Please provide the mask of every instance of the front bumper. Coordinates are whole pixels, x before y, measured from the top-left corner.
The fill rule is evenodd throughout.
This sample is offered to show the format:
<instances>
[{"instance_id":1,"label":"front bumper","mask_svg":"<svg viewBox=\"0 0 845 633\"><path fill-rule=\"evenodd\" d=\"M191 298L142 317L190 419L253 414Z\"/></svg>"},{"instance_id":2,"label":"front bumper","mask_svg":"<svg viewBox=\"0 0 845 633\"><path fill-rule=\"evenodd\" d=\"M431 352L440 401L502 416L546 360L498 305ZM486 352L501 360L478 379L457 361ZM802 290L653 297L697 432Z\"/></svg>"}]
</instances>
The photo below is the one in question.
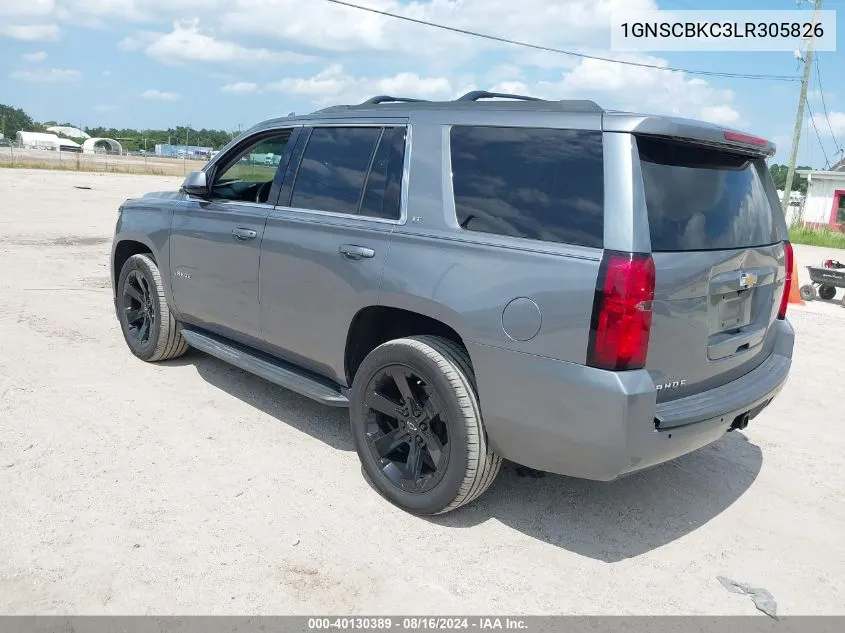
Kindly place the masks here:
<instances>
[{"instance_id":1,"label":"front bumper","mask_svg":"<svg viewBox=\"0 0 845 633\"><path fill-rule=\"evenodd\" d=\"M654 383L647 371L611 372L537 356L480 345L468 345L476 372L481 408L491 447L504 458L543 471L588 479L608 481L625 474L665 462L712 443L729 430L738 416L759 414L784 387L791 364L794 334L788 321L779 321L773 353L762 365L736 380L703 393L658 405Z\"/></svg>"}]
</instances>

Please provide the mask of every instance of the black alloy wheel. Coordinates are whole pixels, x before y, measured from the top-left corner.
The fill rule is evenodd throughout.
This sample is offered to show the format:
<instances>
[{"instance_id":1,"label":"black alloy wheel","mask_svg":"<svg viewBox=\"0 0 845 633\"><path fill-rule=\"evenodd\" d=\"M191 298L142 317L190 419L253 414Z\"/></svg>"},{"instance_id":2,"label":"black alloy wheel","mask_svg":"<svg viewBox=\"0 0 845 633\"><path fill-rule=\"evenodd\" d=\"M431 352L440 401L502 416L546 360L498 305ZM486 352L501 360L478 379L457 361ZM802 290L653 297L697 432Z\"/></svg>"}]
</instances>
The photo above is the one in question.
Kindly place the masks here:
<instances>
[{"instance_id":1,"label":"black alloy wheel","mask_svg":"<svg viewBox=\"0 0 845 633\"><path fill-rule=\"evenodd\" d=\"M428 384L412 368L394 363L384 367L372 377L366 388L364 399L367 444L372 457L385 477L397 488L410 493L424 493L434 488L442 479L449 463L451 445L448 421L444 404L434 388Z\"/></svg>"},{"instance_id":2,"label":"black alloy wheel","mask_svg":"<svg viewBox=\"0 0 845 633\"><path fill-rule=\"evenodd\" d=\"M188 348L187 343L181 333L181 327L168 305L160 272L155 262L149 254L141 253L129 257L122 267L115 288L115 306L122 333L127 344L134 355L148 363L176 358L184 354Z\"/></svg>"},{"instance_id":3,"label":"black alloy wheel","mask_svg":"<svg viewBox=\"0 0 845 633\"><path fill-rule=\"evenodd\" d=\"M357 453L368 481L387 500L406 511L419 515L431 515L449 512L475 500L489 488L501 466L502 459L492 451L487 439L475 386L475 378L468 352L460 343L443 337L428 335L416 335L386 341L370 352L355 372L350 395L350 424Z\"/></svg>"},{"instance_id":4,"label":"black alloy wheel","mask_svg":"<svg viewBox=\"0 0 845 633\"><path fill-rule=\"evenodd\" d=\"M124 282L123 289L122 305L126 316L127 333L140 346L147 345L156 325L156 312L151 292L150 283L139 269L134 269L129 272Z\"/></svg>"}]
</instances>

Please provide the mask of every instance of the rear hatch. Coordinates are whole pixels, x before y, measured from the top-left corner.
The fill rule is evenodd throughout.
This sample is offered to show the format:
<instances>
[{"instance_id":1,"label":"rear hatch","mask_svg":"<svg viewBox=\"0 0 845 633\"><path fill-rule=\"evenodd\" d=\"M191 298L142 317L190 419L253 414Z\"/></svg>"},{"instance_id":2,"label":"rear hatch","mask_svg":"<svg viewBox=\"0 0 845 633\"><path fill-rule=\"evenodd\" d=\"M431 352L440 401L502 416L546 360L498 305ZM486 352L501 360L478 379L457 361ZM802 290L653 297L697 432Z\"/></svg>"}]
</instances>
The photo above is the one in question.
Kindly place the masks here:
<instances>
[{"instance_id":1,"label":"rear hatch","mask_svg":"<svg viewBox=\"0 0 845 633\"><path fill-rule=\"evenodd\" d=\"M764 158L735 148L696 144L668 138L637 136L656 276L651 333L646 367L658 388L657 402L664 402L712 389L742 376L762 363L772 353L774 329L783 292L785 256L774 189Z\"/></svg>"}]
</instances>

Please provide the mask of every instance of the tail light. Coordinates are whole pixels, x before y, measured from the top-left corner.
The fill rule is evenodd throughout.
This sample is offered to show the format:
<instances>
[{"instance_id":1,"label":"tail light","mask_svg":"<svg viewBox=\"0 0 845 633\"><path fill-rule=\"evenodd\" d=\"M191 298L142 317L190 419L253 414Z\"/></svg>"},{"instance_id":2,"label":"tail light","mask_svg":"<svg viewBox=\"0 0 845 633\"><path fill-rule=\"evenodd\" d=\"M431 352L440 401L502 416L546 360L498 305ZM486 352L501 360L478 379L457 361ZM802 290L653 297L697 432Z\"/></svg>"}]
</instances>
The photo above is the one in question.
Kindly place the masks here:
<instances>
[{"instance_id":1,"label":"tail light","mask_svg":"<svg viewBox=\"0 0 845 633\"><path fill-rule=\"evenodd\" d=\"M789 241L784 242L785 260L786 272L784 280L784 285L782 298L778 314L778 319L785 319L790 294L793 281L792 275L793 271L793 264L794 260L793 247Z\"/></svg>"},{"instance_id":2,"label":"tail light","mask_svg":"<svg viewBox=\"0 0 845 633\"><path fill-rule=\"evenodd\" d=\"M635 254L607 250L604 254L600 267L594 300L587 361L590 366L612 370L630 370L645 367L652 319L652 307L655 285L655 269L652 257L647 254Z\"/></svg>"}]
</instances>

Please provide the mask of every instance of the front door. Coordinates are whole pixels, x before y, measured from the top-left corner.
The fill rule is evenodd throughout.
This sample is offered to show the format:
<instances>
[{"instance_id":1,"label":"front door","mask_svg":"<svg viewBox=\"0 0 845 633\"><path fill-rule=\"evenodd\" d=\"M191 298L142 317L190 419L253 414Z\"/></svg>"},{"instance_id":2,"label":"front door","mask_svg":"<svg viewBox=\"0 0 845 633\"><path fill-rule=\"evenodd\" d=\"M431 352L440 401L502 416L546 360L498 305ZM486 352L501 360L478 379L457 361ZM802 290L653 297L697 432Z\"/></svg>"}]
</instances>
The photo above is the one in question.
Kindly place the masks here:
<instances>
[{"instance_id":1,"label":"front door","mask_svg":"<svg viewBox=\"0 0 845 633\"><path fill-rule=\"evenodd\" d=\"M266 221L278 194L279 185L276 176L291 134L291 130L278 130L272 133L262 133L234 147L209 170L209 194L203 198L187 195L176 204L171 228L170 251L172 286L176 306L183 320L233 338L248 341L260 337L258 301L258 277L260 252Z\"/></svg>"}]
</instances>

